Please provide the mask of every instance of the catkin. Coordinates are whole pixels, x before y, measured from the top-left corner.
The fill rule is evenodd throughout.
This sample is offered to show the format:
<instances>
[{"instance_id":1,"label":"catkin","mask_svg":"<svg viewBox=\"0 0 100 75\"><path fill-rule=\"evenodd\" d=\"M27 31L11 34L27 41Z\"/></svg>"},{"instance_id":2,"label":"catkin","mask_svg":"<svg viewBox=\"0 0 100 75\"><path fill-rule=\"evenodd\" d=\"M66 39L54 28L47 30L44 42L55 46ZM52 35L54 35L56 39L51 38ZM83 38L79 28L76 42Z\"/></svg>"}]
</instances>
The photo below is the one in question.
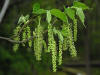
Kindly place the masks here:
<instances>
[{"instance_id":1,"label":"catkin","mask_svg":"<svg viewBox=\"0 0 100 75\"><path fill-rule=\"evenodd\" d=\"M60 39L59 42L59 56L58 61L58 65L61 65L62 63L62 53L63 43Z\"/></svg>"},{"instance_id":2,"label":"catkin","mask_svg":"<svg viewBox=\"0 0 100 75\"><path fill-rule=\"evenodd\" d=\"M17 29L14 30L14 35L18 34L19 31L21 27L19 26L15 28ZM19 46L19 44L14 44L13 49L15 52L18 50ZM20 40L20 36L19 35L14 38L15 41L19 41Z\"/></svg>"},{"instance_id":3,"label":"catkin","mask_svg":"<svg viewBox=\"0 0 100 75\"><path fill-rule=\"evenodd\" d=\"M52 25L49 24L48 27L48 52L50 52L52 47L52 33L53 35L52 29Z\"/></svg>"},{"instance_id":4,"label":"catkin","mask_svg":"<svg viewBox=\"0 0 100 75\"><path fill-rule=\"evenodd\" d=\"M77 41L77 19L75 19L73 20L74 26L74 41Z\"/></svg>"},{"instance_id":5,"label":"catkin","mask_svg":"<svg viewBox=\"0 0 100 75\"><path fill-rule=\"evenodd\" d=\"M31 32L30 27L28 26L26 27L27 33L27 37L28 39L31 38ZM32 40L30 39L28 42L30 49L32 46Z\"/></svg>"},{"instance_id":6,"label":"catkin","mask_svg":"<svg viewBox=\"0 0 100 75\"><path fill-rule=\"evenodd\" d=\"M54 39L53 38L52 36L53 41L52 39L52 49L51 47L52 55L52 62L53 72L56 72L57 68L56 70L57 65L56 64L57 54L56 47L56 43Z\"/></svg>"},{"instance_id":7,"label":"catkin","mask_svg":"<svg viewBox=\"0 0 100 75\"><path fill-rule=\"evenodd\" d=\"M56 62L57 58L56 60L57 55L56 46L56 41L54 39L53 30L52 29L52 25L49 24L48 27L48 52L51 52L52 54L52 64L53 72L56 72Z\"/></svg>"},{"instance_id":8,"label":"catkin","mask_svg":"<svg viewBox=\"0 0 100 75\"><path fill-rule=\"evenodd\" d=\"M63 45L63 51L66 51L68 48L68 38L64 38Z\"/></svg>"},{"instance_id":9,"label":"catkin","mask_svg":"<svg viewBox=\"0 0 100 75\"><path fill-rule=\"evenodd\" d=\"M63 51L66 51L67 50L69 46L68 41L68 28L66 24L63 24L62 29L64 33L63 46Z\"/></svg>"},{"instance_id":10,"label":"catkin","mask_svg":"<svg viewBox=\"0 0 100 75\"><path fill-rule=\"evenodd\" d=\"M26 28L24 28L23 31L22 36L22 40L26 40L27 38L26 32ZM22 43L23 46L25 46L25 43Z\"/></svg>"},{"instance_id":11,"label":"catkin","mask_svg":"<svg viewBox=\"0 0 100 75\"><path fill-rule=\"evenodd\" d=\"M75 47L74 44L73 38L72 35L72 31L70 27L69 28L70 23L68 26L68 36L69 48L70 54L72 57L76 57L77 56L77 52Z\"/></svg>"}]
</instances>

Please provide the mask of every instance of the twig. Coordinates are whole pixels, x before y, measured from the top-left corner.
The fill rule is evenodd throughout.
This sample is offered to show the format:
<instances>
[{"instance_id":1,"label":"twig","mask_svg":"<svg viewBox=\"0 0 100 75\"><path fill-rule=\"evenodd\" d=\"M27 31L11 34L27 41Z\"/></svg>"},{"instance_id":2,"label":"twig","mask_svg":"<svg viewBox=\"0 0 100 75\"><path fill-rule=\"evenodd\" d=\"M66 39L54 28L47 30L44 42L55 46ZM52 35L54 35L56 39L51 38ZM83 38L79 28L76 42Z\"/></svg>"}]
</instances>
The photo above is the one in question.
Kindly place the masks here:
<instances>
[{"instance_id":1,"label":"twig","mask_svg":"<svg viewBox=\"0 0 100 75\"><path fill-rule=\"evenodd\" d=\"M9 38L4 37L0 37L0 39L6 40L12 43L24 43L34 38L32 35L31 37L25 40L20 41L16 41Z\"/></svg>"},{"instance_id":2,"label":"twig","mask_svg":"<svg viewBox=\"0 0 100 75\"><path fill-rule=\"evenodd\" d=\"M5 0L5 2L1 11L0 16L0 23L1 23L4 16L9 5L10 1L11 0Z\"/></svg>"}]
</instances>

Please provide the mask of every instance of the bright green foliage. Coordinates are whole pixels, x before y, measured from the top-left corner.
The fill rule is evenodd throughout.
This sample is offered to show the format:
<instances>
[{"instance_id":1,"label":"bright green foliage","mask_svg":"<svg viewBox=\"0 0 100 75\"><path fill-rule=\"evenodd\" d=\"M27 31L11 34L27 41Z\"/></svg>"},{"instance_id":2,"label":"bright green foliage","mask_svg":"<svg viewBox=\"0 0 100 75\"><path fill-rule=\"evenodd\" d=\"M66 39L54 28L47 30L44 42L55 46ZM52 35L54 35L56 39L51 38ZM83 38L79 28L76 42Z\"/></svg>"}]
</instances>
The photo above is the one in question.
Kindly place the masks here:
<instances>
[{"instance_id":1,"label":"bright green foliage","mask_svg":"<svg viewBox=\"0 0 100 75\"><path fill-rule=\"evenodd\" d=\"M37 2L33 7L33 16L35 13L36 17L35 18L34 17L35 21L37 25L33 25L31 29L31 25L26 25L29 20L29 15L23 16L21 16L18 22L19 26L20 25L24 24L26 26L21 26L24 27L21 33L22 33L22 37L21 35L14 38L15 41L20 41L20 38L22 38L22 41L28 42L29 47L33 48L32 47L32 41L34 44L33 43L34 54L35 56L38 61L42 60L41 55L42 57L42 52L47 52L51 54L52 62L53 73L54 72L56 72L57 68L57 62L58 60L58 65L61 65L62 63L62 59L63 59L62 55L63 51L69 50L70 54L72 57L76 57L77 55L77 53L74 43L77 39L77 26L78 28L77 22L78 18L74 16L76 16L76 14L84 25L84 20L85 18L83 10L87 9L87 8L84 4L76 2L74 2L74 6L66 8L63 9L65 9L63 13L61 10L57 9L53 9L49 10L41 9L39 4ZM18 34L19 30L22 27L18 26L14 31L14 35L17 34ZM16 51L18 49L19 45L20 44L16 44L13 46L13 50ZM43 22L45 17L46 17L46 21L45 21L46 23ZM55 19L57 19L58 23L57 23L55 23ZM42 25L40 24L45 24L48 23L47 25ZM61 24L60 26L57 24L59 23ZM33 32L33 35L31 35L31 32ZM34 39L29 39L32 37ZM43 16L43 20L41 19ZM37 22L36 20L38 19L38 21ZM84 7L84 8L81 7L85 6ZM70 22L74 21L73 22L73 23ZM54 16L56 17L51 17ZM68 19L67 17L68 15ZM69 19L70 17L70 21ZM44 14L46 15L43 15ZM44 23L41 23L42 22ZM74 25L71 25L72 24ZM38 24L37 23L38 22Z\"/></svg>"},{"instance_id":2,"label":"bright green foliage","mask_svg":"<svg viewBox=\"0 0 100 75\"><path fill-rule=\"evenodd\" d=\"M64 14L66 13L64 13L58 9L53 9L49 12L51 12L51 14L62 20L64 22L68 22L67 16Z\"/></svg>"},{"instance_id":3,"label":"bright green foliage","mask_svg":"<svg viewBox=\"0 0 100 75\"><path fill-rule=\"evenodd\" d=\"M74 41L77 41L77 19L75 19L73 20L74 26L74 33L73 38L74 36Z\"/></svg>"},{"instance_id":4,"label":"bright green foliage","mask_svg":"<svg viewBox=\"0 0 100 75\"><path fill-rule=\"evenodd\" d=\"M64 9L66 10L64 11L69 17L69 18L73 20L74 18L75 20L75 10L69 7Z\"/></svg>"},{"instance_id":5,"label":"bright green foliage","mask_svg":"<svg viewBox=\"0 0 100 75\"><path fill-rule=\"evenodd\" d=\"M74 1L73 5L76 7L81 8L84 10L89 9L89 7L83 3L75 1Z\"/></svg>"}]
</instances>

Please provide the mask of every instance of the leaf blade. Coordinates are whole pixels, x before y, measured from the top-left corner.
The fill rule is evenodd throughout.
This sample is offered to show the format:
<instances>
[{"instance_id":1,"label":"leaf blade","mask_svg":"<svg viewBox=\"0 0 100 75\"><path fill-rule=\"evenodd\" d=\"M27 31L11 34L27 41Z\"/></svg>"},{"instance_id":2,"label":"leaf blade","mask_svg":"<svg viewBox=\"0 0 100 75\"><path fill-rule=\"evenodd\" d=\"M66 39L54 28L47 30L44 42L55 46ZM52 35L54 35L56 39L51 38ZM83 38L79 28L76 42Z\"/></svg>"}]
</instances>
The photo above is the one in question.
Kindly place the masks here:
<instances>
[{"instance_id":1,"label":"leaf blade","mask_svg":"<svg viewBox=\"0 0 100 75\"><path fill-rule=\"evenodd\" d=\"M62 12L58 9L53 9L49 12L51 12L51 14L55 16L65 22L69 21L68 20L66 15L64 15L66 14Z\"/></svg>"}]
</instances>

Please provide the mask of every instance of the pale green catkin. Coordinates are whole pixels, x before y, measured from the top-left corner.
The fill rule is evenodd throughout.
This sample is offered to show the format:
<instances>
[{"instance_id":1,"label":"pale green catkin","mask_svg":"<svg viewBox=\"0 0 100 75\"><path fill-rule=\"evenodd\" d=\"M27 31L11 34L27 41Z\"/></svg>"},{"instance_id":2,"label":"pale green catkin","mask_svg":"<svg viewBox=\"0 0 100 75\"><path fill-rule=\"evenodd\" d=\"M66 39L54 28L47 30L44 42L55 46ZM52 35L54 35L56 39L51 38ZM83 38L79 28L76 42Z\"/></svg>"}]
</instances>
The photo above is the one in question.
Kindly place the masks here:
<instances>
[{"instance_id":1,"label":"pale green catkin","mask_svg":"<svg viewBox=\"0 0 100 75\"><path fill-rule=\"evenodd\" d=\"M28 39L31 38L31 32L30 27L28 26L26 27L27 33L27 37ZM30 39L28 42L30 49L32 46L32 40Z\"/></svg>"},{"instance_id":2,"label":"pale green catkin","mask_svg":"<svg viewBox=\"0 0 100 75\"><path fill-rule=\"evenodd\" d=\"M49 24L48 27L48 52L51 52L52 54L52 62L53 72L56 72L56 63L57 57L56 44L56 40L55 42L53 32L52 25Z\"/></svg>"},{"instance_id":3,"label":"pale green catkin","mask_svg":"<svg viewBox=\"0 0 100 75\"><path fill-rule=\"evenodd\" d=\"M57 57L56 44L56 43L53 37L52 36L53 41L52 39L52 49L51 47L52 55L52 63L53 67L52 65L53 69L53 72L56 72L57 68L55 67L57 67L56 63Z\"/></svg>"},{"instance_id":4,"label":"pale green catkin","mask_svg":"<svg viewBox=\"0 0 100 75\"><path fill-rule=\"evenodd\" d=\"M58 61L58 65L61 65L62 63L62 53L63 43L60 39L59 42L59 56Z\"/></svg>"},{"instance_id":5,"label":"pale green catkin","mask_svg":"<svg viewBox=\"0 0 100 75\"><path fill-rule=\"evenodd\" d=\"M68 28L66 24L63 24L62 29L64 33L63 46L63 51L66 51L67 50L69 46L68 41Z\"/></svg>"},{"instance_id":6,"label":"pale green catkin","mask_svg":"<svg viewBox=\"0 0 100 75\"><path fill-rule=\"evenodd\" d=\"M74 26L74 41L77 41L77 19L75 19L73 20Z\"/></svg>"},{"instance_id":7,"label":"pale green catkin","mask_svg":"<svg viewBox=\"0 0 100 75\"><path fill-rule=\"evenodd\" d=\"M41 25L40 26L40 22L39 24L35 30L35 34L34 43L34 50L36 58L36 60L41 60L41 56L43 45L43 29Z\"/></svg>"},{"instance_id":8,"label":"pale green catkin","mask_svg":"<svg viewBox=\"0 0 100 75\"><path fill-rule=\"evenodd\" d=\"M19 26L18 25L14 31L14 35L18 34L19 31L21 27ZM18 50L19 46L19 44L14 44L13 49L15 52ZM20 36L19 35L14 38L15 41L19 41L20 40Z\"/></svg>"},{"instance_id":9,"label":"pale green catkin","mask_svg":"<svg viewBox=\"0 0 100 75\"><path fill-rule=\"evenodd\" d=\"M49 24L48 27L48 52L50 52L52 47L52 33L53 35L52 29L52 25Z\"/></svg>"},{"instance_id":10,"label":"pale green catkin","mask_svg":"<svg viewBox=\"0 0 100 75\"><path fill-rule=\"evenodd\" d=\"M76 57L77 56L77 52L75 47L72 35L72 31L70 27L69 28L70 23L68 26L68 36L69 48L70 53L72 57Z\"/></svg>"},{"instance_id":11,"label":"pale green catkin","mask_svg":"<svg viewBox=\"0 0 100 75\"><path fill-rule=\"evenodd\" d=\"M68 48L68 38L64 38L63 45L63 51L66 51Z\"/></svg>"},{"instance_id":12,"label":"pale green catkin","mask_svg":"<svg viewBox=\"0 0 100 75\"><path fill-rule=\"evenodd\" d=\"M26 40L27 38L26 32L27 34L26 28L24 28L23 31L22 36L22 40ZM24 46L25 46L25 43L21 44Z\"/></svg>"}]
</instances>

